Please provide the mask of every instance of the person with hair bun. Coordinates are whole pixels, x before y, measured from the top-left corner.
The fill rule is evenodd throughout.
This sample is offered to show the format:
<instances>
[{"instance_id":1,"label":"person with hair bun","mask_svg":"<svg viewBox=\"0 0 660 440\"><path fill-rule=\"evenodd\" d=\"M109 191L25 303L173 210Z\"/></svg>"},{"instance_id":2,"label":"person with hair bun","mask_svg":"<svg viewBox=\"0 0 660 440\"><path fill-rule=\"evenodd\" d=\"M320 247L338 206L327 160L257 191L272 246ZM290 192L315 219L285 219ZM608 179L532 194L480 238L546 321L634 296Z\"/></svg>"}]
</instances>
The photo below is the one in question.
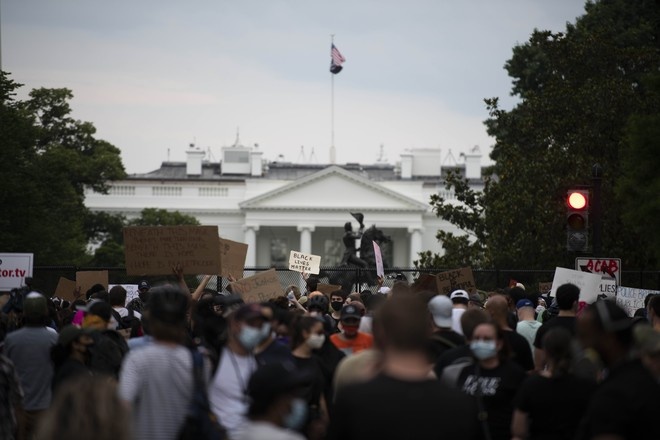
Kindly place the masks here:
<instances>
[{"instance_id":1,"label":"person with hair bun","mask_svg":"<svg viewBox=\"0 0 660 440\"><path fill-rule=\"evenodd\" d=\"M543 340L543 348L546 354L548 368L538 375L528 377L522 385L516 397L512 425L513 439L538 439L542 438L563 439L573 439L596 386L595 382L573 374L574 357L573 337L568 329L556 327L547 332Z\"/></svg>"}]
</instances>

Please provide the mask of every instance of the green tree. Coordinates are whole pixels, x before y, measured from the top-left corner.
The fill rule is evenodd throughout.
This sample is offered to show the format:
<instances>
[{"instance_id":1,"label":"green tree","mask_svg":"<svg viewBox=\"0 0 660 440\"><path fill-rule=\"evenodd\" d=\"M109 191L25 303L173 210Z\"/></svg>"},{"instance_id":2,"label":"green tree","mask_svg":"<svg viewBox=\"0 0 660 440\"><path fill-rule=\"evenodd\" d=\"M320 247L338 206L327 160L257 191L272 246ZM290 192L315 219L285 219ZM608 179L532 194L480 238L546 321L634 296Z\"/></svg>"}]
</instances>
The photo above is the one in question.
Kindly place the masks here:
<instances>
[{"instance_id":1,"label":"green tree","mask_svg":"<svg viewBox=\"0 0 660 440\"><path fill-rule=\"evenodd\" d=\"M83 224L88 213L84 203L84 189L88 186L102 192L106 191L108 181L123 178L125 174L118 149L107 142L94 138L95 129L91 123L74 120L70 117L71 109L68 102L74 96L68 89L34 89L26 101L15 101L15 92L20 86L3 71L0 75L0 96L2 100L0 112L3 147L0 152L0 161L4 187L0 198L3 208L0 218L0 242L4 251L15 252L34 252L36 264L82 264L88 259L86 235Z\"/></svg>"},{"instance_id":2,"label":"green tree","mask_svg":"<svg viewBox=\"0 0 660 440\"><path fill-rule=\"evenodd\" d=\"M128 226L166 226L189 225L200 225L199 221L193 216L183 214L178 211L168 211L164 209L150 208L146 208L141 211L141 216L128 222Z\"/></svg>"},{"instance_id":3,"label":"green tree","mask_svg":"<svg viewBox=\"0 0 660 440\"><path fill-rule=\"evenodd\" d=\"M490 116L486 122L488 132L496 141L490 157L495 163L480 202L484 215L485 243L492 265L501 268L543 268L570 264L575 256L566 252L565 216L565 193L570 186L591 183L591 167L598 162L604 170L602 189L603 253L624 259L624 267L648 267L649 243L642 239L640 228L626 227L626 207L616 196L617 181L624 172L622 165L626 154L640 152L626 149L631 137L626 135L628 120L634 114L638 119L659 113L660 103L657 94L650 91L642 79L660 68L660 8L652 0L603 0L598 2L587 2L584 15L560 33L535 30L527 43L514 47L512 58L504 65L513 81L512 94L520 100L511 110L502 109L497 98L485 100Z\"/></svg>"}]
</instances>

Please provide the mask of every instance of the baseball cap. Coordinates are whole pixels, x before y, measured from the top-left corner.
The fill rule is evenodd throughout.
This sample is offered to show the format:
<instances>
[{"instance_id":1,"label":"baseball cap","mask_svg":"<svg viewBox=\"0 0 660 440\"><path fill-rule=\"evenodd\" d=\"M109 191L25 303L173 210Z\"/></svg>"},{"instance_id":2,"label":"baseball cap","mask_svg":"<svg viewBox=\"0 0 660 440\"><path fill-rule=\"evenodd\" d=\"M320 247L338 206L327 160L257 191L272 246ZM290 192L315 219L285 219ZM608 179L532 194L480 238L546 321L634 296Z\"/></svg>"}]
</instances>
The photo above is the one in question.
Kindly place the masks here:
<instances>
[{"instance_id":1,"label":"baseball cap","mask_svg":"<svg viewBox=\"0 0 660 440\"><path fill-rule=\"evenodd\" d=\"M453 303L446 295L436 295L429 301L428 306L429 310L432 315L435 325L441 328L450 328L452 325Z\"/></svg>"},{"instance_id":2,"label":"baseball cap","mask_svg":"<svg viewBox=\"0 0 660 440\"><path fill-rule=\"evenodd\" d=\"M73 325L67 325L59 332L57 344L66 347L76 340L84 334L89 334L92 332L88 329L83 329L77 326Z\"/></svg>"},{"instance_id":3,"label":"baseball cap","mask_svg":"<svg viewBox=\"0 0 660 440\"><path fill-rule=\"evenodd\" d=\"M534 308L534 305L531 300L525 298L520 300L516 303L516 308L519 309L525 307L529 307Z\"/></svg>"},{"instance_id":4,"label":"baseball cap","mask_svg":"<svg viewBox=\"0 0 660 440\"><path fill-rule=\"evenodd\" d=\"M362 315L359 309L355 306L351 304L349 304L344 306L341 310L340 315L340 321L342 321L349 318L354 318L359 319L363 316Z\"/></svg>"},{"instance_id":5,"label":"baseball cap","mask_svg":"<svg viewBox=\"0 0 660 440\"><path fill-rule=\"evenodd\" d=\"M245 321L250 320L256 318L260 318L268 320L264 314L262 310L262 306L256 303L251 303L241 306L234 314L235 320L240 321Z\"/></svg>"},{"instance_id":6,"label":"baseball cap","mask_svg":"<svg viewBox=\"0 0 660 440\"><path fill-rule=\"evenodd\" d=\"M146 290L150 289L150 285L147 280L143 280L139 282L138 286L138 290L141 290L146 289Z\"/></svg>"},{"instance_id":7,"label":"baseball cap","mask_svg":"<svg viewBox=\"0 0 660 440\"><path fill-rule=\"evenodd\" d=\"M482 297L478 294L473 294L469 296L469 302L475 303L476 304L481 307L483 307L483 302Z\"/></svg>"},{"instance_id":8,"label":"baseball cap","mask_svg":"<svg viewBox=\"0 0 660 440\"><path fill-rule=\"evenodd\" d=\"M463 290L456 290L452 292L450 298L451 300L459 298L463 298L467 300L469 300L469 295L467 291Z\"/></svg>"}]
</instances>

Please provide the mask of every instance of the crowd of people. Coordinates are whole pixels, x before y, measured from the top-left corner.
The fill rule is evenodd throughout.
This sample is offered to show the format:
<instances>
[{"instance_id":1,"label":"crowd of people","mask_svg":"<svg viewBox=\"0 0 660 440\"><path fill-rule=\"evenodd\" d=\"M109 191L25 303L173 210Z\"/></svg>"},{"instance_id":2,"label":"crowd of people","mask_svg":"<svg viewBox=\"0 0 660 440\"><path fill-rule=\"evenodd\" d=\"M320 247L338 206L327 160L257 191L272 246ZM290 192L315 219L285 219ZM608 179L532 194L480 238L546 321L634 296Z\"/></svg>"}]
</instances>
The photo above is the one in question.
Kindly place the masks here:
<instances>
[{"instance_id":1,"label":"crowd of people","mask_svg":"<svg viewBox=\"0 0 660 440\"><path fill-rule=\"evenodd\" d=\"M304 289L289 285L285 295L262 303L245 303L238 295L206 289L209 276L193 291L187 287L180 268L175 268L177 282L152 287L146 279L139 284L139 297L129 301L124 287L95 286L70 303L30 289L3 293L0 333L0 439L159 439L206 438L239 440L360 439L473 439L496 440L529 439L660 439L660 428L653 419L660 411L660 296L647 299L646 307L631 318L613 301L604 299L588 305L580 304L580 288L570 284L560 286L553 297L530 292L523 285L475 295L459 289L447 296L417 289L400 279L391 286L356 292L335 291L328 295L317 291L318 278L306 277Z\"/></svg>"}]
</instances>

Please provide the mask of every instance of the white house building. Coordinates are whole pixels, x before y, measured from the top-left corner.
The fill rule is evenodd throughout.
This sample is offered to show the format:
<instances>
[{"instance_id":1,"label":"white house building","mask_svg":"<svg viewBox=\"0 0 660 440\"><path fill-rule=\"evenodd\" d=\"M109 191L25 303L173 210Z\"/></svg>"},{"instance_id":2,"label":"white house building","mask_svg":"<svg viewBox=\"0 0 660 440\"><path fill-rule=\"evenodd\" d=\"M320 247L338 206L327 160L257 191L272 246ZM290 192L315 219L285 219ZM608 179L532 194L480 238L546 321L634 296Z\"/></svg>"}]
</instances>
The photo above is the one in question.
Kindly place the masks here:
<instances>
[{"instance_id":1,"label":"white house building","mask_svg":"<svg viewBox=\"0 0 660 440\"><path fill-rule=\"evenodd\" d=\"M375 225L392 238L392 242L383 252L386 263L391 267L411 267L419 252L426 250L441 252L441 247L435 237L439 229L458 232L454 226L436 217L429 204L431 194L440 193L449 201L454 195L444 188L444 176L448 170L459 171L475 189L483 189L481 154L477 146L458 163L449 152L443 160L439 149L416 149L402 154L400 162L395 165L380 163L369 165L350 163L343 165L296 164L288 162L264 162L259 147L245 147L238 144L222 148L222 159L217 162L207 161L205 151L192 147L187 150L187 162L164 162L159 169L145 174L135 174L113 183L107 196L87 190L85 203L90 210L125 214L129 218L137 217L143 208L159 208L195 216L204 225L218 225L221 237L249 244L246 267L263 267L287 264L289 251L294 250L322 256L322 266L334 266L340 262L344 250L341 242L344 222L351 221L358 227L350 212L363 212L366 226Z\"/></svg>"}]
</instances>

